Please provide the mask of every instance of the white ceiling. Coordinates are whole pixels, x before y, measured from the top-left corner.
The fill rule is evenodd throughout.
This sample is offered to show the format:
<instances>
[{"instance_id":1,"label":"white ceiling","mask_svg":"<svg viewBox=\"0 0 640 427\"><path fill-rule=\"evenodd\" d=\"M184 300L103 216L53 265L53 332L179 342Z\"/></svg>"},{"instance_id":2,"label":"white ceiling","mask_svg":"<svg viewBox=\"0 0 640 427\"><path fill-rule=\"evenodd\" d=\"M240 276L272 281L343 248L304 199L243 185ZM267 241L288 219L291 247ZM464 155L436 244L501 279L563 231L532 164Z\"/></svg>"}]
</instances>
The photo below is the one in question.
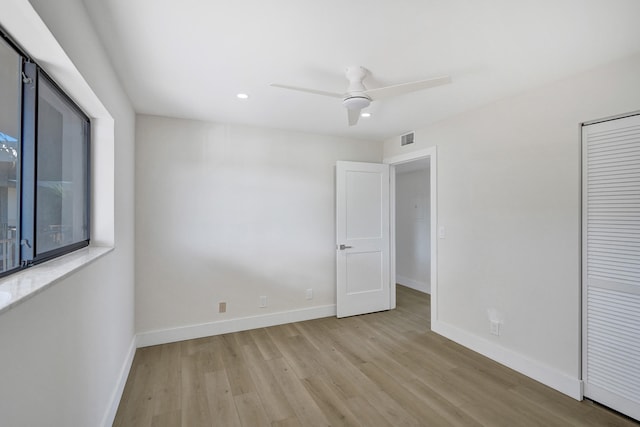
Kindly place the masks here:
<instances>
[{"instance_id":1,"label":"white ceiling","mask_svg":"<svg viewBox=\"0 0 640 427\"><path fill-rule=\"evenodd\" d=\"M461 112L594 67L640 51L640 1L636 0L394 0L242 0L230 1L182 0L83 0L137 112L148 114L263 126L368 139L381 140L413 130ZM373 116L350 128L340 100L269 87L271 82L343 92L347 84L343 71L347 65L363 65L373 73L365 82L368 89L449 74L454 78L452 84L373 103L369 109ZM251 96L244 102L234 96L241 91Z\"/></svg>"}]
</instances>

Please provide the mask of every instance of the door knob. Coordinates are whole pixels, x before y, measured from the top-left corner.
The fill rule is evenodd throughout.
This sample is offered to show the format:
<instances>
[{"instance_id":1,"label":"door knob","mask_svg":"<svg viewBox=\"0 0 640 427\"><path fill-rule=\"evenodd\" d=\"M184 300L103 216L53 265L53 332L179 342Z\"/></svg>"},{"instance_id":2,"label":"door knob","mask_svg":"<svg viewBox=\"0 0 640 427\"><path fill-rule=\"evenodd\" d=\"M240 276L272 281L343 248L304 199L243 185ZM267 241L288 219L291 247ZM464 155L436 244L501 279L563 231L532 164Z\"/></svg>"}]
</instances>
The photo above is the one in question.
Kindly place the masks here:
<instances>
[{"instance_id":1,"label":"door knob","mask_svg":"<svg viewBox=\"0 0 640 427\"><path fill-rule=\"evenodd\" d=\"M343 244L340 244L339 247L340 250L343 250L347 249L352 248L352 246L348 246Z\"/></svg>"}]
</instances>

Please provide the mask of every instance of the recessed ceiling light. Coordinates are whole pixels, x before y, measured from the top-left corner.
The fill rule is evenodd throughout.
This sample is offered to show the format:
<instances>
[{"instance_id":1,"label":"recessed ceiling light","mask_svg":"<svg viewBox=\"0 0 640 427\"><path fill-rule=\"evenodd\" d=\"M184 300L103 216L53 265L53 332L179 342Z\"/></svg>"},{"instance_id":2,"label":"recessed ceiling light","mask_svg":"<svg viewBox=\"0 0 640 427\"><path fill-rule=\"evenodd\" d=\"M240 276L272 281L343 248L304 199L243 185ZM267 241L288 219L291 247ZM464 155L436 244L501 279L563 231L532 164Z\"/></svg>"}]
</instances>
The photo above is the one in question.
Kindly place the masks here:
<instances>
[{"instance_id":1,"label":"recessed ceiling light","mask_svg":"<svg viewBox=\"0 0 640 427\"><path fill-rule=\"evenodd\" d=\"M245 100L243 99L247 99L249 98L248 94L243 93L239 93L235 96L237 96L237 98L241 99Z\"/></svg>"},{"instance_id":2,"label":"recessed ceiling light","mask_svg":"<svg viewBox=\"0 0 640 427\"><path fill-rule=\"evenodd\" d=\"M367 112L363 112L362 114L361 112L361 117L366 118L367 118L371 117L371 113Z\"/></svg>"}]
</instances>

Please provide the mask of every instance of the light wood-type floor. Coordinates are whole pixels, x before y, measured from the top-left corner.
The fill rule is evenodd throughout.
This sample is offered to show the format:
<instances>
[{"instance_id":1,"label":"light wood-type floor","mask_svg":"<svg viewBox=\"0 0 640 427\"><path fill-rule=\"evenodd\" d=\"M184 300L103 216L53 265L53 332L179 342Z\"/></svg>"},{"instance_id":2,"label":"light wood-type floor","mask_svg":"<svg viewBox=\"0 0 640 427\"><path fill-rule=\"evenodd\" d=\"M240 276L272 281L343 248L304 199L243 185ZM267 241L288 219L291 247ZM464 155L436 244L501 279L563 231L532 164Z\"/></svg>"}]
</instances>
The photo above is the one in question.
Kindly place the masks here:
<instances>
[{"instance_id":1,"label":"light wood-type floor","mask_svg":"<svg viewBox=\"0 0 640 427\"><path fill-rule=\"evenodd\" d=\"M588 401L578 402L431 332L429 326L429 296L398 285L396 310L342 319L328 318L139 349L136 354L114 425L118 426L189 427L212 426L387 426L639 426L635 422Z\"/></svg>"}]
</instances>

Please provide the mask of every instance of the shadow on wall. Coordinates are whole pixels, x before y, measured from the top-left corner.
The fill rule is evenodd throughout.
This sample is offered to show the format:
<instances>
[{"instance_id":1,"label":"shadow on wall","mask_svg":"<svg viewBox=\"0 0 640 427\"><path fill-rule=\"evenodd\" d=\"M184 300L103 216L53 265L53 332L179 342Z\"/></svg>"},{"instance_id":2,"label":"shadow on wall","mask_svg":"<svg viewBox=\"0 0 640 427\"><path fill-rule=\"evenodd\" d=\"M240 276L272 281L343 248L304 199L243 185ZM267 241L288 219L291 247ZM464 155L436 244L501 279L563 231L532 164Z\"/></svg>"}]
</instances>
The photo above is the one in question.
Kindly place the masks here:
<instances>
[{"instance_id":1,"label":"shadow on wall","mask_svg":"<svg viewBox=\"0 0 640 427\"><path fill-rule=\"evenodd\" d=\"M145 272L142 267L138 272L147 278L142 286L153 287L157 280L164 282L164 292L149 292L150 299L140 302L142 307L154 321L153 330L191 325L302 309L311 307L335 304L335 262L331 271L326 271L325 281L314 274L328 261L310 257L297 259L295 270L287 263L288 257L279 250L264 255L253 266L249 256L246 262L238 263L231 257L195 256L182 258L179 269L167 268L151 269ZM157 261L146 265L170 266L174 260L169 257L156 256ZM218 313L220 302L226 302L226 313ZM261 308L260 296L267 296L266 307ZM325 258L334 259L335 251L332 247ZM307 289L313 289L313 299L306 299ZM145 332L145 325L139 325L139 332ZM269 262L268 258L279 259L278 263ZM158 313L162 316L156 319L153 313ZM174 286L169 287L165 284L173 282Z\"/></svg>"}]
</instances>

